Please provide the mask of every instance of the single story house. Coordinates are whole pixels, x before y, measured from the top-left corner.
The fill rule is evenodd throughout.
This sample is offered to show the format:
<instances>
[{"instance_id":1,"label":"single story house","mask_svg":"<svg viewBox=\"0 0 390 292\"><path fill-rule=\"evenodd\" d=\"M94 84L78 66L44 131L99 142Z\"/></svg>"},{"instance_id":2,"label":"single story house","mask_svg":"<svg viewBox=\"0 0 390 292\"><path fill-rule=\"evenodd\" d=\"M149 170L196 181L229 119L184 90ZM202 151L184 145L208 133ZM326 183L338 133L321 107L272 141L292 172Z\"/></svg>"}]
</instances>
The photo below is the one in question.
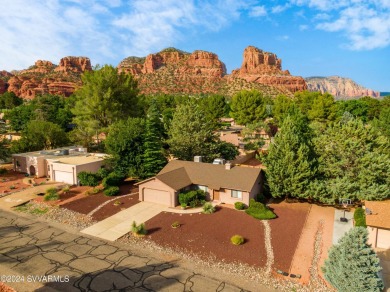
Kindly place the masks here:
<instances>
[{"instance_id":1,"label":"single story house","mask_svg":"<svg viewBox=\"0 0 390 292\"><path fill-rule=\"evenodd\" d=\"M262 190L262 177L260 168L254 168L238 166L234 166L229 163L222 165L198 162L176 160L172 160L154 177L143 181L137 184L139 187L139 200L153 202L171 207L178 206L178 194L184 190L195 189L201 189L205 191L207 200L213 200L225 203L232 204L239 201L248 205L251 198L255 198L258 193Z\"/></svg>"},{"instance_id":2,"label":"single story house","mask_svg":"<svg viewBox=\"0 0 390 292\"><path fill-rule=\"evenodd\" d=\"M72 185L78 184L77 176L81 171L96 172L103 166L105 154L99 153L87 153L85 148L73 146L50 150L39 151L16 154L12 155L13 168L15 171L24 172L32 176L39 177L46 177L53 181L62 182Z\"/></svg>"},{"instance_id":3,"label":"single story house","mask_svg":"<svg viewBox=\"0 0 390 292\"><path fill-rule=\"evenodd\" d=\"M379 248L390 249L390 200L383 201L365 201L366 215L366 222L367 228L369 232L369 238L368 243L372 245L373 248Z\"/></svg>"}]
</instances>

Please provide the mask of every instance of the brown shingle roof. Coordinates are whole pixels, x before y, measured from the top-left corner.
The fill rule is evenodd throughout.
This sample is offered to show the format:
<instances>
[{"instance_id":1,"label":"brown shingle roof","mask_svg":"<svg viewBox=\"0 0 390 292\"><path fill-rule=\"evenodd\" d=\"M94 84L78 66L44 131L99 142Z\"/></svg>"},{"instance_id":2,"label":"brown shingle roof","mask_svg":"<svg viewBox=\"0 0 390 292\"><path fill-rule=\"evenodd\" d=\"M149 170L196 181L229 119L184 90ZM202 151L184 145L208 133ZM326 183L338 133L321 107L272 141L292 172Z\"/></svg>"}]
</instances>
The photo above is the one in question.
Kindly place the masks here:
<instances>
[{"instance_id":1,"label":"brown shingle roof","mask_svg":"<svg viewBox=\"0 0 390 292\"><path fill-rule=\"evenodd\" d=\"M390 200L387 200L383 201L366 201L365 203L365 207L371 209L369 210L373 213L370 215L366 215L366 224L369 226L390 229Z\"/></svg>"},{"instance_id":2,"label":"brown shingle roof","mask_svg":"<svg viewBox=\"0 0 390 292\"><path fill-rule=\"evenodd\" d=\"M173 160L168 163L160 172L160 173L155 177L176 190L180 189L191 184L195 184L208 186L210 188L218 190L223 188L246 191L251 191L262 169L235 166L229 170L225 169L225 165L215 165L208 163L193 162L189 161Z\"/></svg>"}]
</instances>

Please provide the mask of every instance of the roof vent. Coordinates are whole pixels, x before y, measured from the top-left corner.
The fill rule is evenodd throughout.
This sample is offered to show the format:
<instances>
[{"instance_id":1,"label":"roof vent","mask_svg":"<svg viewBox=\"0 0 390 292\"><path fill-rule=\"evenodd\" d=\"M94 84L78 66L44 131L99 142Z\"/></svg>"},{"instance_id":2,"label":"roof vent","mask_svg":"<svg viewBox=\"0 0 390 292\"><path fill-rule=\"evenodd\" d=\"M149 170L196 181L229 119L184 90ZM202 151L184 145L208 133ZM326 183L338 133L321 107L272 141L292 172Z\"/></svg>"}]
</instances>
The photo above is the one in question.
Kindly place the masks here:
<instances>
[{"instance_id":1,"label":"roof vent","mask_svg":"<svg viewBox=\"0 0 390 292\"><path fill-rule=\"evenodd\" d=\"M228 161L227 163L226 161L225 168L226 170L230 170L233 166L233 164Z\"/></svg>"}]
</instances>

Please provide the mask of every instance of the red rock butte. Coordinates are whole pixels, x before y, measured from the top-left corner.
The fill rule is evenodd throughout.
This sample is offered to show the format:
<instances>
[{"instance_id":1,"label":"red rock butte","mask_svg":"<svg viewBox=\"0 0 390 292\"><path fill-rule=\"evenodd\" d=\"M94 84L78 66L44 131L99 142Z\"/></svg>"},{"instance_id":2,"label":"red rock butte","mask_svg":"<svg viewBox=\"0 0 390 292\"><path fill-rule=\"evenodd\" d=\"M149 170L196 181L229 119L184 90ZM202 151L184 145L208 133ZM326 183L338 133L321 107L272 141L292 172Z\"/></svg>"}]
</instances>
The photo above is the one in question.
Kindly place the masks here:
<instances>
[{"instance_id":1,"label":"red rock butte","mask_svg":"<svg viewBox=\"0 0 390 292\"><path fill-rule=\"evenodd\" d=\"M293 92L307 89L307 85L302 77L291 75L288 70L282 71L282 61L275 54L266 52L249 45L244 51L242 65L240 69L233 70L231 74L227 74L225 65L215 53L199 50L189 53L173 48L167 48L160 52L143 57L129 57L122 60L118 66L118 71L133 75L138 81L140 91L144 94L219 94L230 96L241 90L259 89L264 95L273 96L284 94L291 96ZM11 74L7 72L0 76L0 92L11 91L22 98L31 99L37 95L46 93L70 96L81 83L81 73L92 70L90 58L82 57L65 57L60 60L58 67L49 61L39 60L32 66L26 70L16 71Z\"/></svg>"}]
</instances>

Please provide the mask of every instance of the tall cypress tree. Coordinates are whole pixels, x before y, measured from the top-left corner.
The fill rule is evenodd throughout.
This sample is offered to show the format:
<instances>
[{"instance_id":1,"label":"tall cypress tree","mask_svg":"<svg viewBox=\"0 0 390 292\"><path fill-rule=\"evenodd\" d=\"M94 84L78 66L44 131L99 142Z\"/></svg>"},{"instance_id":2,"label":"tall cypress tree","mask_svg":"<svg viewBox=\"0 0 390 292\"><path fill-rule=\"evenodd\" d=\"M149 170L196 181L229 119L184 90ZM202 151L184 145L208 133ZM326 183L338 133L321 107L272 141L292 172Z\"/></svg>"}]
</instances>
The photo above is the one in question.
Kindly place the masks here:
<instances>
[{"instance_id":1,"label":"tall cypress tree","mask_svg":"<svg viewBox=\"0 0 390 292\"><path fill-rule=\"evenodd\" d=\"M356 227L352 229L341 238L338 243L330 248L328 258L322 268L326 279L330 283L339 291L354 291L358 292L363 291L382 291L383 287L383 282L377 273L381 270L379 263L379 259L370 245L367 244L368 234L367 230L363 227Z\"/></svg>"},{"instance_id":2,"label":"tall cypress tree","mask_svg":"<svg viewBox=\"0 0 390 292\"><path fill-rule=\"evenodd\" d=\"M311 179L313 179L316 173L316 162L311 139L311 132L306 119L303 115L297 113L292 116L287 116L282 123L281 129L276 135L273 142L270 146L268 154L265 158L264 162L267 168L266 173L268 184L273 197L289 197L306 198L308 195L307 190Z\"/></svg>"},{"instance_id":3,"label":"tall cypress tree","mask_svg":"<svg viewBox=\"0 0 390 292\"><path fill-rule=\"evenodd\" d=\"M147 116L146 124L146 128L143 159L144 161L144 176L149 177L153 176L159 172L165 165L167 161L163 153L163 141L162 143L164 127L160 118L160 114L156 100L152 99Z\"/></svg>"}]
</instances>

